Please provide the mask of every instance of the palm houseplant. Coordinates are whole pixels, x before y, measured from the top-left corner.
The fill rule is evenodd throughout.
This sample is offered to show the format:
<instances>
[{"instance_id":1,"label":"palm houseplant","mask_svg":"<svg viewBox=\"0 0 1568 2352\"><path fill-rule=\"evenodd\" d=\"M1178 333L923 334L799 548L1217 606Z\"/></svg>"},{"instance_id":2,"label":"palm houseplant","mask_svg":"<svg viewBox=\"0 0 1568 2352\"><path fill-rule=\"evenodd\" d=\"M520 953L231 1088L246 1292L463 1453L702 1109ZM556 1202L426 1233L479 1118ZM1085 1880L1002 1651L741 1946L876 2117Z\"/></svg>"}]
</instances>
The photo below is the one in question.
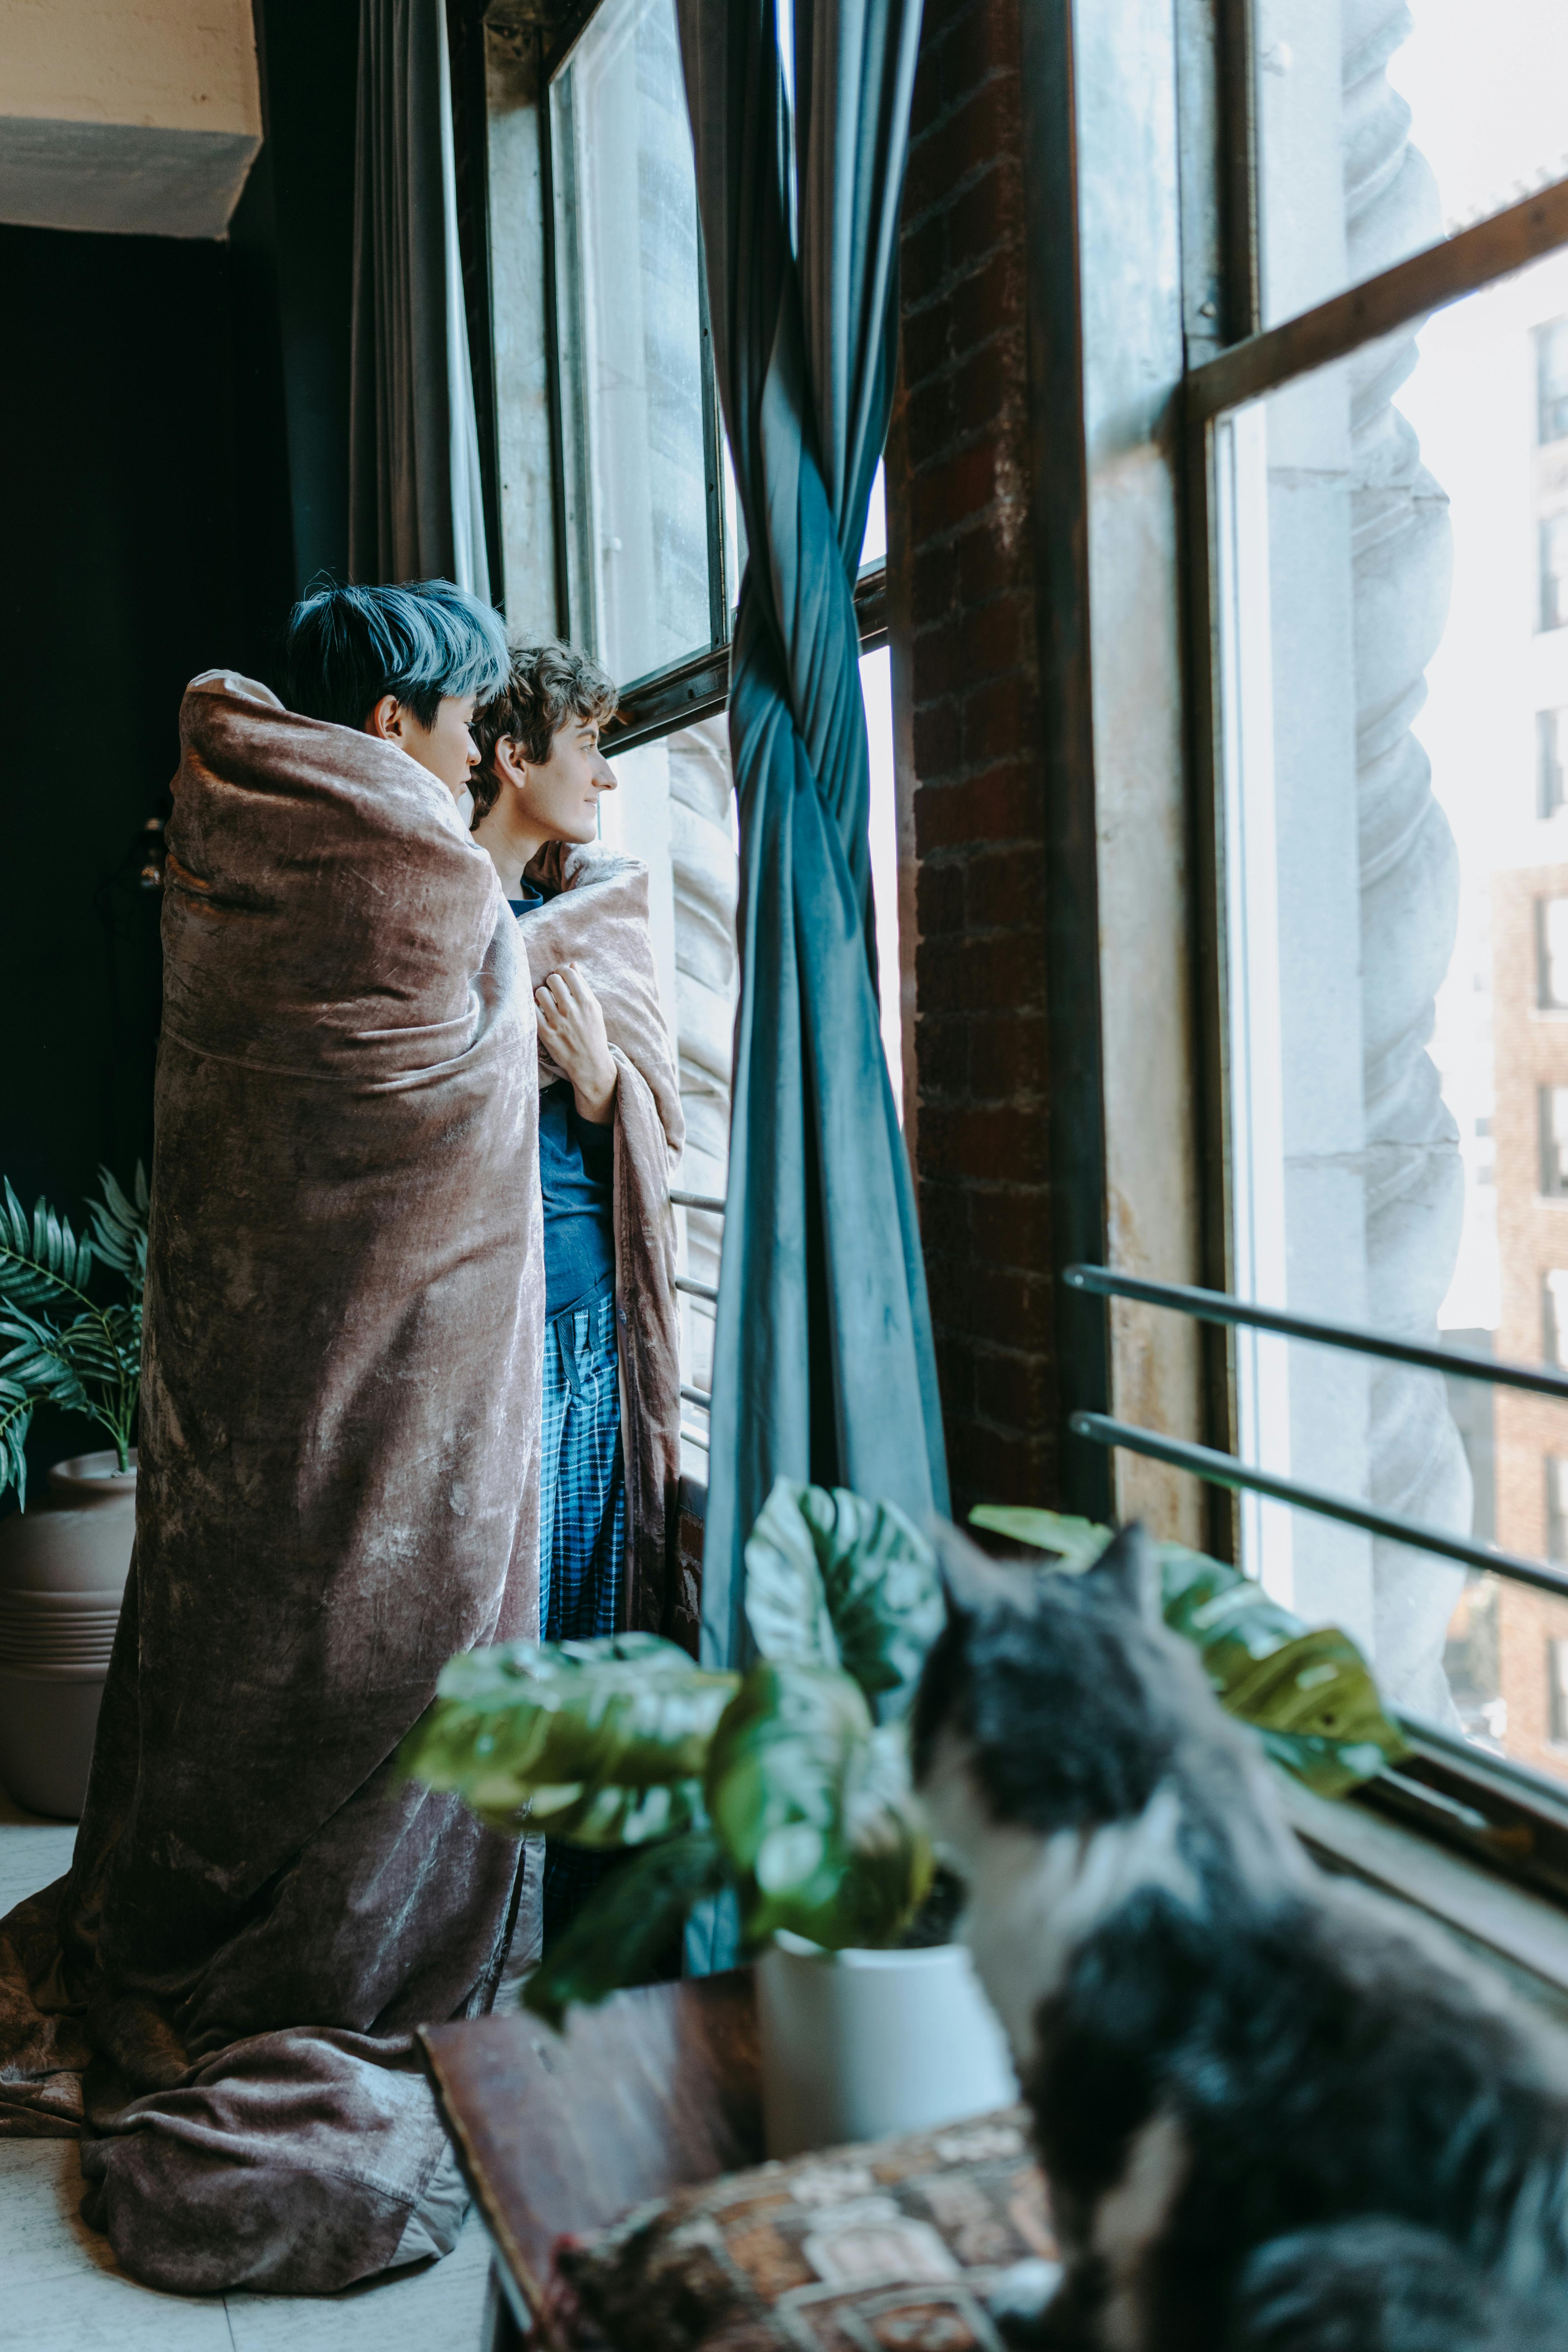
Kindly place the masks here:
<instances>
[{"instance_id":1,"label":"palm houseplant","mask_svg":"<svg viewBox=\"0 0 1568 2352\"><path fill-rule=\"evenodd\" d=\"M68 1221L39 1198L29 1221L7 1179L0 1215L0 1496L14 1484L21 1506L26 1508L26 1443L36 1406L46 1402L95 1423L111 1438L117 1472L128 1474L140 1385L142 1302L146 1263L148 1192L144 1172L139 1166L131 1200L106 1168L100 1171L101 1199L89 1205L89 1230L79 1239ZM100 1266L117 1277L118 1295L106 1302L95 1297L93 1276Z\"/></svg>"},{"instance_id":2,"label":"palm houseplant","mask_svg":"<svg viewBox=\"0 0 1568 2352\"><path fill-rule=\"evenodd\" d=\"M43 1200L27 1217L8 1181L0 1201L0 1497L14 1486L20 1507L0 1522L0 1778L17 1800L37 1812L75 1818L83 1801L103 1686L132 1551L135 1513L134 1433L140 1381L148 1188L140 1170L130 1199L105 1171L84 1236ZM49 1466L49 1509L27 1510L26 1440L38 1404L50 1403L97 1425L111 1445Z\"/></svg>"},{"instance_id":3,"label":"palm houseplant","mask_svg":"<svg viewBox=\"0 0 1568 2352\"><path fill-rule=\"evenodd\" d=\"M934 1550L893 1507L780 1479L747 1541L745 1611L759 1658L745 1674L706 1671L673 1645L643 1634L561 1645L512 1644L453 1659L404 1753L408 1769L429 1786L456 1792L489 1822L627 1853L544 1958L523 1994L528 2007L557 2024L570 2007L647 1978L693 1906L717 1895L734 1903L743 1948L759 1954L770 2145L776 2151L943 2120L1006 2099L1013 2081L998 2030L968 1971L910 1782L905 1714L944 1612ZM1364 1660L1342 1633L1306 1627L1234 1568L1174 1544L1157 1545L1165 1622L1197 1645L1221 1702L1257 1728L1276 1760L1323 1794L1344 1794L1400 1751ZM1086 1568L1111 1538L1110 1529L1047 1512L981 1507L974 1522L1071 1571Z\"/></svg>"}]
</instances>

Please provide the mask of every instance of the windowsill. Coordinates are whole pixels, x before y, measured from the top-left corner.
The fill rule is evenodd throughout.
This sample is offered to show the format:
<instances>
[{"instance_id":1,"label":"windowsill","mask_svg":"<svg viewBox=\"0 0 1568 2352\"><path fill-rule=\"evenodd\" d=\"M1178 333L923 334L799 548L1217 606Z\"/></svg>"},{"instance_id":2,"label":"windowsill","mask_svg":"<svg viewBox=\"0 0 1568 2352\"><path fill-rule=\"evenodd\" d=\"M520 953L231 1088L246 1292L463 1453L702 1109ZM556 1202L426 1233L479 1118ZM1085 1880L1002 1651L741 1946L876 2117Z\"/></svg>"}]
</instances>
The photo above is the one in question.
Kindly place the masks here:
<instances>
[{"instance_id":1,"label":"windowsill","mask_svg":"<svg viewBox=\"0 0 1568 2352\"><path fill-rule=\"evenodd\" d=\"M1523 1982L1520 1988L1563 2018L1568 2011L1568 1914L1541 1896L1510 1884L1426 1838L1405 1830L1351 1801L1330 1802L1281 1773L1279 1777L1288 1819L1310 1853L1329 1868L1349 1874L1440 1923Z\"/></svg>"}]
</instances>

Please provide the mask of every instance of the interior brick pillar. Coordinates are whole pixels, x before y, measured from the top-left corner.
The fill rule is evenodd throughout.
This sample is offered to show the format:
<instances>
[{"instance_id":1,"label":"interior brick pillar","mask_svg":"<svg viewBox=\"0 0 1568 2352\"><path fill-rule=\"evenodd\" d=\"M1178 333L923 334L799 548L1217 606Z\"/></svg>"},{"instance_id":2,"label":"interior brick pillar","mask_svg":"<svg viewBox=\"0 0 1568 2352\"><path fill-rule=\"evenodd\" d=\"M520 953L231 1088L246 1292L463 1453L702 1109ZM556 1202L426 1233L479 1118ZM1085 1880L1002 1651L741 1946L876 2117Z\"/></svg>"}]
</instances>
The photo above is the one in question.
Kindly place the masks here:
<instances>
[{"instance_id":1,"label":"interior brick pillar","mask_svg":"<svg viewBox=\"0 0 1568 2352\"><path fill-rule=\"evenodd\" d=\"M895 674L900 698L905 842L912 832L915 880L914 1152L956 1515L976 1499L1044 1502L1057 1491L1047 1097L1046 811L1029 496L1018 0L927 0L901 235L902 379L892 441Z\"/></svg>"}]
</instances>

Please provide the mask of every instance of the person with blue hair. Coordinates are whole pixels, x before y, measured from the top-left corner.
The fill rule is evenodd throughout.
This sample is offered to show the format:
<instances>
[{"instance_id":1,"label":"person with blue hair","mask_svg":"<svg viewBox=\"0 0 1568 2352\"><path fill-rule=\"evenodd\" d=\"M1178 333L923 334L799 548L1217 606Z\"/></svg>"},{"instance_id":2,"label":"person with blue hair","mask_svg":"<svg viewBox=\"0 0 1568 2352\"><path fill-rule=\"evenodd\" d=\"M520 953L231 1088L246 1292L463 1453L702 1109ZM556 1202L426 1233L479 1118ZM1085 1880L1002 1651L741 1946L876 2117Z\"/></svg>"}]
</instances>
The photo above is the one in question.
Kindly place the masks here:
<instances>
[{"instance_id":1,"label":"person with blue hair","mask_svg":"<svg viewBox=\"0 0 1568 2352\"><path fill-rule=\"evenodd\" d=\"M416 2029L489 2009L513 1943L528 1864L521 1841L485 1828L455 1797L410 1783L397 1756L453 1654L538 1635L540 1448L545 1298L535 1020L527 960L496 870L457 806L478 757L468 721L510 676L500 617L449 583L322 588L297 605L286 633L286 696L228 670L195 677L184 696L162 918L164 983L147 1253L135 1548L70 1874L0 1921L0 2133L80 2134L85 2215L132 2276L174 2293L324 2293L451 2249L466 2195L417 2053Z\"/></svg>"},{"instance_id":2,"label":"person with blue hair","mask_svg":"<svg viewBox=\"0 0 1568 2352\"><path fill-rule=\"evenodd\" d=\"M296 713L363 731L403 750L460 798L480 755L468 730L476 706L496 694L510 672L505 627L498 613L450 582L437 579L410 584L329 586L314 591L292 609L284 644L284 701Z\"/></svg>"}]
</instances>

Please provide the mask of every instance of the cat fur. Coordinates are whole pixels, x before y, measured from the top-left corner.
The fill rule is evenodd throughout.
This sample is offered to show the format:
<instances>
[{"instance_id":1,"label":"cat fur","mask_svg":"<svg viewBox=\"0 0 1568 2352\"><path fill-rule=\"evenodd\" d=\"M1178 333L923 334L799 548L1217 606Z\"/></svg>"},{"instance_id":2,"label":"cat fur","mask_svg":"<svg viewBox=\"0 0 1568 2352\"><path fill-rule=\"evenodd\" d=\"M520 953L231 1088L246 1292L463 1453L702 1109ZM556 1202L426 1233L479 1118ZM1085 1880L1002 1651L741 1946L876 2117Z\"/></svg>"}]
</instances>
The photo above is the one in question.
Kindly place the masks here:
<instances>
[{"instance_id":1,"label":"cat fur","mask_svg":"<svg viewBox=\"0 0 1568 2352\"><path fill-rule=\"evenodd\" d=\"M1152 1549L1133 1527L1081 1576L994 1564L951 1530L942 1537L949 1619L929 1658L911 1722L916 1780L941 1847L968 1884L967 1941L1009 2037L1032 2115L1064 2257L1062 2282L1026 2332L1061 2352L1568 2352L1568 2043L1414 1916L1310 1866L1288 1826L1260 1744L1219 1707L1194 1651L1160 1622Z\"/></svg>"}]
</instances>

